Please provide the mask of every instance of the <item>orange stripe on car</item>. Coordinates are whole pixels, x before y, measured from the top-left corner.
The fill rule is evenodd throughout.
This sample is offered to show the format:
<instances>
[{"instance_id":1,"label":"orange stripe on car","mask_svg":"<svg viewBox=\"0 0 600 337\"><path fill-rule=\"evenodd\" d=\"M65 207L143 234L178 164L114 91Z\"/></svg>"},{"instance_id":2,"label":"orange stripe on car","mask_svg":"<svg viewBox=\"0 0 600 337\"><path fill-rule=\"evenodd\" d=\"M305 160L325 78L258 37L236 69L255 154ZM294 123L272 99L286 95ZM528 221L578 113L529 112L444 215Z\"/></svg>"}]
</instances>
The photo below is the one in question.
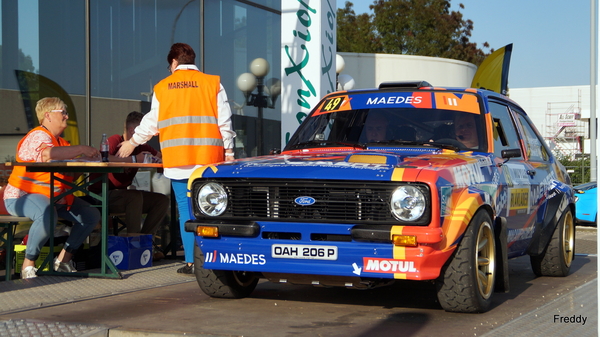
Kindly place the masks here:
<instances>
[{"instance_id":1,"label":"orange stripe on car","mask_svg":"<svg viewBox=\"0 0 600 337\"><path fill-rule=\"evenodd\" d=\"M406 247L400 246L393 246L393 258L397 260L405 260L406 258ZM395 235L402 235L402 232L404 228L404 226L392 226L390 233L390 239ZM406 273L394 273L394 278L399 279L406 279L407 277Z\"/></svg>"}]
</instances>

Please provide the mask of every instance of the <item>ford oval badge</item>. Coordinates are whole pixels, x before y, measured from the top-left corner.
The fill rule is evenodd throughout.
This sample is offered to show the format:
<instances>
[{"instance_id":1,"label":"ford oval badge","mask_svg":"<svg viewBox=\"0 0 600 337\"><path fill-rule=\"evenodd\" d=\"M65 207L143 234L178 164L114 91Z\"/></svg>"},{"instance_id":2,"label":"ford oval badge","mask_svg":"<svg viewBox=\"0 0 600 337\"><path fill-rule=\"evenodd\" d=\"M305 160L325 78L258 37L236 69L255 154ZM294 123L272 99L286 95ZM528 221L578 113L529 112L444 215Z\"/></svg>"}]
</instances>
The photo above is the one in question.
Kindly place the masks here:
<instances>
[{"instance_id":1,"label":"ford oval badge","mask_svg":"<svg viewBox=\"0 0 600 337\"><path fill-rule=\"evenodd\" d=\"M309 196L300 196L302 197L298 197L293 201L297 204L301 206L308 206L313 205L316 201L315 199Z\"/></svg>"}]
</instances>

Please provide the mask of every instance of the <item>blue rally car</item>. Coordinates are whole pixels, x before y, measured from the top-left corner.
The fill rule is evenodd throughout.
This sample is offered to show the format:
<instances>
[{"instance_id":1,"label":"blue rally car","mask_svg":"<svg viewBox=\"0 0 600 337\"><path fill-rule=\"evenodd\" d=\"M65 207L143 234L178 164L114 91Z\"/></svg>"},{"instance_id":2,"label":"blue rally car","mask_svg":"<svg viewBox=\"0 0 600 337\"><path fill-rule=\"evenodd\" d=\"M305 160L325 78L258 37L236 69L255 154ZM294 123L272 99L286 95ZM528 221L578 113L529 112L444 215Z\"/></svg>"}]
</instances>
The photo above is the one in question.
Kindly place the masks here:
<instances>
[{"instance_id":1,"label":"blue rally car","mask_svg":"<svg viewBox=\"0 0 600 337\"><path fill-rule=\"evenodd\" d=\"M390 284L401 279L435 282L439 301L444 310L458 312L483 312L489 309L494 291L508 291L508 259L529 254L533 271L537 276L567 276L574 256L575 227L574 223L575 199L569 176L564 168L553 156L527 115L516 103L504 96L486 90L431 87L427 82L409 83L383 83L376 89L335 92L325 96L297 130L281 153L201 167L190 177L188 187L193 219L186 223L186 230L196 234L195 271L200 288L212 297L237 298L249 296L261 277L273 282L366 289Z\"/></svg>"},{"instance_id":2,"label":"blue rally car","mask_svg":"<svg viewBox=\"0 0 600 337\"><path fill-rule=\"evenodd\" d=\"M587 225L595 225L597 222L597 182L590 182L575 186L574 189L578 198L576 204L576 208L575 219L578 224Z\"/></svg>"}]
</instances>

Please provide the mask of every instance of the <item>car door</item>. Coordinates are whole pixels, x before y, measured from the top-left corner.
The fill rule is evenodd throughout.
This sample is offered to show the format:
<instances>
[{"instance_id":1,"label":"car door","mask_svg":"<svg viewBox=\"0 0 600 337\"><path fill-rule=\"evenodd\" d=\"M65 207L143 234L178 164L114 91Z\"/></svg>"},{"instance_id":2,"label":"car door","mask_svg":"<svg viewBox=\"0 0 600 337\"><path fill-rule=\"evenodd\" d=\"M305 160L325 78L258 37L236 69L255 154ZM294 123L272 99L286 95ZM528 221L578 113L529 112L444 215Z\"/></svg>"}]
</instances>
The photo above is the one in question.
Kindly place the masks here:
<instances>
[{"instance_id":1,"label":"car door","mask_svg":"<svg viewBox=\"0 0 600 337\"><path fill-rule=\"evenodd\" d=\"M527 174L532 168L528 162L517 120L508 103L500 100L490 100L488 104L492 119L494 151L494 160L498 168L497 177L493 177L498 184L498 191L496 195L496 216L506 218L508 251L509 257L513 257L523 255L527 249L533 230L534 223L531 219L531 205L530 198L534 189L535 179L536 174L531 175ZM521 150L521 155L507 160L502 158L503 150Z\"/></svg>"},{"instance_id":2,"label":"car door","mask_svg":"<svg viewBox=\"0 0 600 337\"><path fill-rule=\"evenodd\" d=\"M520 133L526 170L525 172L530 182L529 188L528 209L527 230L523 234L521 238L523 244L527 244L531 250L531 241L541 234L541 230L547 223L545 218L549 212L556 212L549 202L549 192L557 179L551 160L552 158L551 153L545 142L529 118L522 110L514 106L511 109L513 113ZM536 248L543 249L542 247Z\"/></svg>"}]
</instances>

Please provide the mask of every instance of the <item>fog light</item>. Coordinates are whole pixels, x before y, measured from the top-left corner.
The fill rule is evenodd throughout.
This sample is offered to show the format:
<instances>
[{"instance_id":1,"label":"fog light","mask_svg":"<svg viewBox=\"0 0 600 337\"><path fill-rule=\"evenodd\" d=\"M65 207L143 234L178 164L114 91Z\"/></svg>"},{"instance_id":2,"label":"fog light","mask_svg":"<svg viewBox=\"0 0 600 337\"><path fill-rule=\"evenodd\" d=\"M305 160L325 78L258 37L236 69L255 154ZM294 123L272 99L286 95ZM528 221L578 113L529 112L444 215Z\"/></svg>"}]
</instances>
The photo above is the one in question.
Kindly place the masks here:
<instances>
[{"instance_id":1,"label":"fog light","mask_svg":"<svg viewBox=\"0 0 600 337\"><path fill-rule=\"evenodd\" d=\"M417 245L417 238L416 236L406 235L393 235L392 238L393 244L396 246L407 246L416 247Z\"/></svg>"},{"instance_id":2,"label":"fog light","mask_svg":"<svg viewBox=\"0 0 600 337\"><path fill-rule=\"evenodd\" d=\"M196 234L197 236L208 237L218 237L219 235L218 229L217 227L203 226L197 226L196 230Z\"/></svg>"}]
</instances>

